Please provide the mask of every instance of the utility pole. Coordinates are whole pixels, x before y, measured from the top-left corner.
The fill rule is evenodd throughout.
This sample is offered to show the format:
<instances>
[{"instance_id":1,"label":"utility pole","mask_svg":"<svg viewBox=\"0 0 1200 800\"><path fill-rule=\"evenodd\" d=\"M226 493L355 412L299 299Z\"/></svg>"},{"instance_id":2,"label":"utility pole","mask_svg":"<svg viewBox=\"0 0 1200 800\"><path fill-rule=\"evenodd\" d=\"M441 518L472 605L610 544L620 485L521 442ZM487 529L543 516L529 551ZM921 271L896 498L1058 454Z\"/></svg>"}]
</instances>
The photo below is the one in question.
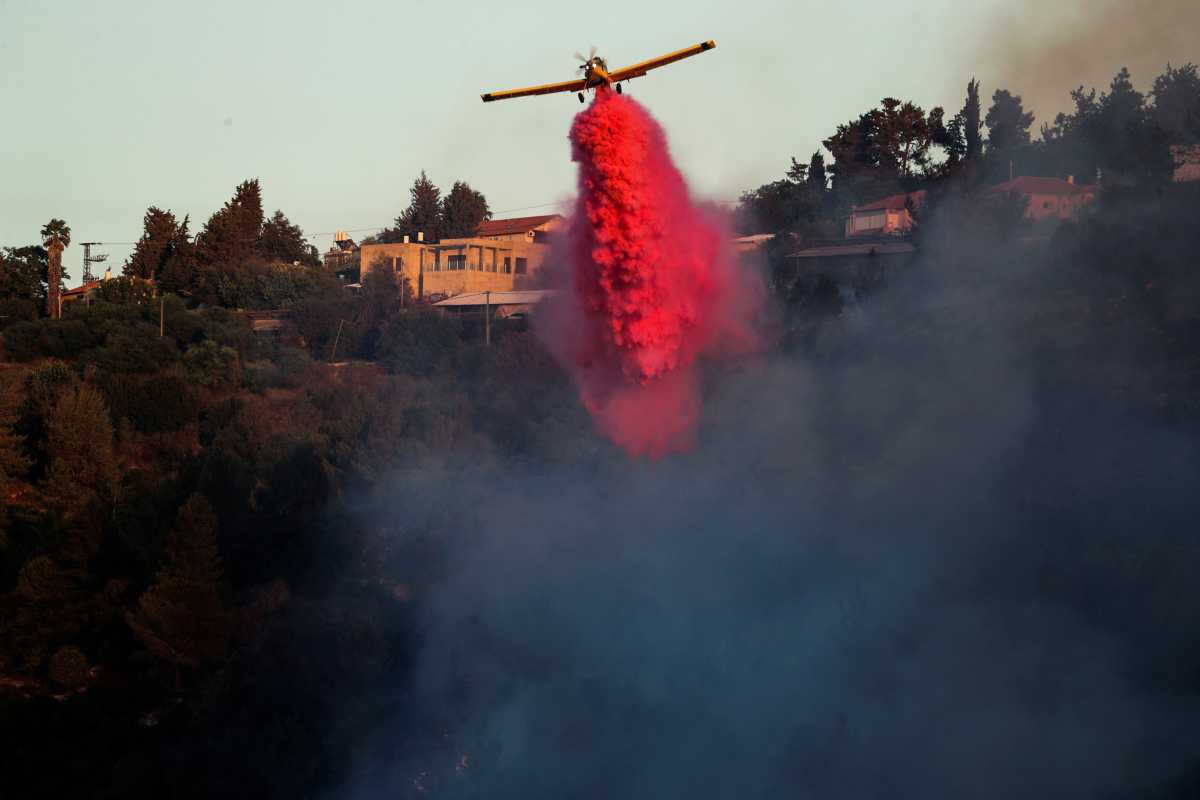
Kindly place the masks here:
<instances>
[{"instance_id":1,"label":"utility pole","mask_svg":"<svg viewBox=\"0 0 1200 800\"><path fill-rule=\"evenodd\" d=\"M490 346L490 290L485 293L485 344Z\"/></svg>"},{"instance_id":2,"label":"utility pole","mask_svg":"<svg viewBox=\"0 0 1200 800\"><path fill-rule=\"evenodd\" d=\"M334 337L334 347L329 348L329 362L334 364L334 360L337 355L337 340L342 338L342 325L346 324L346 320L343 319L338 321L337 326L337 336Z\"/></svg>"},{"instance_id":3,"label":"utility pole","mask_svg":"<svg viewBox=\"0 0 1200 800\"><path fill-rule=\"evenodd\" d=\"M165 296L160 295L160 338L164 337L164 306Z\"/></svg>"}]
</instances>

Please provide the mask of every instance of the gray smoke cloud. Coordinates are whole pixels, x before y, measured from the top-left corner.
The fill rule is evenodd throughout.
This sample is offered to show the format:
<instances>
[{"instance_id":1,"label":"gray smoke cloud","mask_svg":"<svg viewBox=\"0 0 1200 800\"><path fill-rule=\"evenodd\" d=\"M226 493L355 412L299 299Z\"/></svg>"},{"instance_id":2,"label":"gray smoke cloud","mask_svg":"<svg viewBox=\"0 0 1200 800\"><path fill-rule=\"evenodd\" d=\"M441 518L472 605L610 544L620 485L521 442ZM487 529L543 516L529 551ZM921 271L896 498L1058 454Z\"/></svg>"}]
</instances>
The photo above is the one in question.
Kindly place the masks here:
<instances>
[{"instance_id":1,"label":"gray smoke cloud","mask_svg":"<svg viewBox=\"0 0 1200 800\"><path fill-rule=\"evenodd\" d=\"M804 356L778 352L708 376L705 427L696 451L656 463L632 463L585 434L573 443L579 459L553 468L452 467L404 474L365 511L417 531L430 519L455 519L444 572L419 607L423 641L409 692L416 720L362 733L364 742L392 742L390 758L363 755L341 797L916 797L1095 797L1169 782L1200 755L1194 735L1196 695L1174 690L1163 663L1191 676L1199 666L1187 648L1200 614L1187 582L1200 561L1193 539L1197 467L1193 445L1154 422L1139 423L1089 384L1090 368L1138 380L1140 343L1085 327L1036 333L1057 312L1038 298L1080 276L1051 271L1031 252L1000 273L951 262L921 265L872 302L831 322ZM1093 367L1093 358L1116 347L1131 354ZM1076 377L1069 389L1053 379L1062 370Z\"/></svg>"},{"instance_id":2,"label":"gray smoke cloud","mask_svg":"<svg viewBox=\"0 0 1200 800\"><path fill-rule=\"evenodd\" d=\"M1025 108L1037 114L1037 126L1072 108L1069 91L1081 85L1104 91L1120 67L1129 67L1136 83L1144 92L1170 61L1175 66L1200 59L1196 44L1200 36L1200 5L1190 0L1069 0L1053 3L1025 1L1005 4L992 20L977 32L979 63L970 66L982 80L985 106L995 88L1005 88L1023 97Z\"/></svg>"}]
</instances>

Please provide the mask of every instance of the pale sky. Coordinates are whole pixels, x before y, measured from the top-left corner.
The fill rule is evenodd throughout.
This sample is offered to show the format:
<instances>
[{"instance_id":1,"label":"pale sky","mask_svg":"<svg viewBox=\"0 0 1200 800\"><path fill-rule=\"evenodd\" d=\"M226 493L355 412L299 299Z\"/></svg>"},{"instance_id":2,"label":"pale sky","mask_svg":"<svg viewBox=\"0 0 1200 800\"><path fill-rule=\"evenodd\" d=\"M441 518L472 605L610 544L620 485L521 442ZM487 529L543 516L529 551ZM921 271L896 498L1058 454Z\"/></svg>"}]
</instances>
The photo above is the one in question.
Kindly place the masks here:
<instances>
[{"instance_id":1,"label":"pale sky","mask_svg":"<svg viewBox=\"0 0 1200 800\"><path fill-rule=\"evenodd\" d=\"M247 177L261 179L266 214L280 208L324 251L336 229L372 229L388 224L407 204L409 186L422 167L445 192L457 178L484 192L498 217L552 212L574 193L575 173L565 136L579 104L572 94L482 104L480 92L574 78L574 53L595 45L613 68L711 38L718 49L650 74L626 86L664 124L677 162L699 197L724 201L784 173L793 154L805 160L838 125L891 95L957 111L967 79L978 74L990 96L989 74L1020 74L995 54L997 30L1010 37L1037 23L1038 2L1018 16L1006 0L834 3L776 0L594 3L553 1L464 3L417 0L210 0L200 3L134 0L0 0L0 245L33 244L47 219L61 216L72 228L74 241L132 242L140 236L142 215L150 204L192 216L194 233ZM1146 54L1122 54L1119 44L1098 55L1102 69L1081 65L1075 82L1106 81L1119 65ZM1173 42L1153 63L1200 59ZM72 245L63 258L74 282L80 276L81 249ZM116 272L131 247L112 245L110 262ZM1047 92L1033 74L1026 93ZM1066 0L1051 5L1088 7L1086 0ZM1186 33L1193 17L1167 26ZM1050 87L1065 99L1069 85ZM1153 76L1134 74L1142 86Z\"/></svg>"}]
</instances>

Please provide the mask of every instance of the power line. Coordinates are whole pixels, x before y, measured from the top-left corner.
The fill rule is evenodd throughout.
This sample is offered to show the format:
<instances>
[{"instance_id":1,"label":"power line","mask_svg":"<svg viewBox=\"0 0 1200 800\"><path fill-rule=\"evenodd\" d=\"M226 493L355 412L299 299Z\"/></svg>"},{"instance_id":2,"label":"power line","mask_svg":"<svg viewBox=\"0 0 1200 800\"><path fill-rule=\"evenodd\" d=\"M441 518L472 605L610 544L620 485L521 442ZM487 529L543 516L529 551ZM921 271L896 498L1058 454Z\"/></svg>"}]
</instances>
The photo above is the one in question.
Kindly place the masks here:
<instances>
[{"instance_id":1,"label":"power line","mask_svg":"<svg viewBox=\"0 0 1200 800\"><path fill-rule=\"evenodd\" d=\"M355 233L381 231L391 227L391 222L379 225L355 228L339 228L327 231L306 233L305 237L333 236L340 232ZM555 201L540 204L511 208L497 211L492 213L499 215L545 208L571 205L571 201ZM93 244L112 246L135 246L139 242L119 242L105 241L103 242L93 242ZM729 206L736 205L741 201L733 200L713 199L706 202ZM195 235L199 237L199 232Z\"/></svg>"}]
</instances>

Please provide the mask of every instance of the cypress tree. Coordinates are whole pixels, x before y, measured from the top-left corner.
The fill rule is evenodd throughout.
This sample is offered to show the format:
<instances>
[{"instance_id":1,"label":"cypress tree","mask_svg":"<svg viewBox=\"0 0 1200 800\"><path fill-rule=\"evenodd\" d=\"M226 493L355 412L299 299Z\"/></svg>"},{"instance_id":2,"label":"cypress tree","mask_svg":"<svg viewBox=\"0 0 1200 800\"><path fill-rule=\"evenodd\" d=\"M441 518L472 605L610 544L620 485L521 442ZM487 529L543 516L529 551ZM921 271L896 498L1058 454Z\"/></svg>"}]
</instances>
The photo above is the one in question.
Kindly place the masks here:
<instances>
[{"instance_id":1,"label":"cypress tree","mask_svg":"<svg viewBox=\"0 0 1200 800\"><path fill-rule=\"evenodd\" d=\"M451 190L442 201L441 222L441 236L445 238L461 238L474 236L480 224L492 216L486 199L483 194L472 189L466 182L456 181Z\"/></svg>"},{"instance_id":2,"label":"cypress tree","mask_svg":"<svg viewBox=\"0 0 1200 800\"><path fill-rule=\"evenodd\" d=\"M124 275L148 280L160 278L164 267L171 258L178 243L179 226L173 213L151 206L145 213L143 223L143 234L137 243L134 251L122 269Z\"/></svg>"},{"instance_id":3,"label":"cypress tree","mask_svg":"<svg viewBox=\"0 0 1200 800\"><path fill-rule=\"evenodd\" d=\"M965 152L965 158L970 161L977 160L982 152L982 141L980 133L982 126L979 92L980 85L978 79L973 79L968 83L966 100L962 112L962 117L966 147Z\"/></svg>"},{"instance_id":4,"label":"cypress tree","mask_svg":"<svg viewBox=\"0 0 1200 800\"><path fill-rule=\"evenodd\" d=\"M175 666L178 684L181 666L194 669L223 659L228 644L230 621L219 592L220 560L216 536L217 519L208 501L196 493L180 508L175 526L168 537L166 562L153 584L139 599L137 611L126 615L126 622L137 637L155 656Z\"/></svg>"},{"instance_id":5,"label":"cypress tree","mask_svg":"<svg viewBox=\"0 0 1200 800\"><path fill-rule=\"evenodd\" d=\"M119 477L113 437L113 428L107 406L101 394L89 384L81 384L65 392L54 406L47 423L47 451L50 461L43 488L51 507L67 516L80 515L94 503L112 500Z\"/></svg>"},{"instance_id":6,"label":"cypress tree","mask_svg":"<svg viewBox=\"0 0 1200 800\"><path fill-rule=\"evenodd\" d=\"M382 233L380 240L386 242L402 241L403 236L408 235L414 243L418 238L418 234L423 234L426 242L436 241L440 238L443 221L440 191L423 170L410 188L410 204L400 216L395 219L394 227Z\"/></svg>"},{"instance_id":7,"label":"cypress tree","mask_svg":"<svg viewBox=\"0 0 1200 800\"><path fill-rule=\"evenodd\" d=\"M197 257L202 266L229 265L240 263L256 253L263 224L263 215L260 185L258 179L245 181L238 186L232 199L225 204L223 208L212 215L198 237Z\"/></svg>"}]
</instances>

